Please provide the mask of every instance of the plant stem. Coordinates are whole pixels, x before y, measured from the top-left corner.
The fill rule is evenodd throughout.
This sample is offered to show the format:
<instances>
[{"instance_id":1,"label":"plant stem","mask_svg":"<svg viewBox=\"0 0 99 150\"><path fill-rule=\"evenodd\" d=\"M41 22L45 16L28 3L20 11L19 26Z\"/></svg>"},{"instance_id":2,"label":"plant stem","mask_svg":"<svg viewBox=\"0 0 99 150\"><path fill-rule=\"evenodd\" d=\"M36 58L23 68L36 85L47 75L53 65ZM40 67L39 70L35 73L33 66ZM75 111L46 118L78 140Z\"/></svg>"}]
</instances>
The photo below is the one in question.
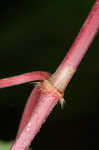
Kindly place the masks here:
<instances>
[{"instance_id":1,"label":"plant stem","mask_svg":"<svg viewBox=\"0 0 99 150\"><path fill-rule=\"evenodd\" d=\"M70 80L76 71L77 68L81 61L88 49L88 48L93 40L96 34L99 30L99 0L96 0L96 2L93 7L88 17L82 27L76 39L72 45L70 49L62 62L59 66L55 73L51 76L49 80L53 85L55 87L62 93L68 84Z\"/></svg>"},{"instance_id":2,"label":"plant stem","mask_svg":"<svg viewBox=\"0 0 99 150\"><path fill-rule=\"evenodd\" d=\"M17 139L18 137L19 136L26 125L31 117L31 115L39 98L40 94L40 89L39 91L37 87L35 87L31 93L26 104L26 106L24 110L23 114L19 127L17 134L17 138L16 136Z\"/></svg>"},{"instance_id":3,"label":"plant stem","mask_svg":"<svg viewBox=\"0 0 99 150\"><path fill-rule=\"evenodd\" d=\"M58 101L58 99L61 100L64 90L75 72L80 62L84 56L87 51L88 48L99 29L99 0L96 0L96 2L87 19L80 31L75 41L71 47L68 53L62 62L59 67L56 71L48 80L44 80L44 81L37 84L29 99L29 103L27 103L25 111L23 115L23 119L22 119L18 134L15 141L10 150L24 150L28 147L35 136L39 130L41 126L45 121L47 117L52 110L55 105ZM29 114L28 116L28 114L29 106L30 108ZM34 97L34 94L36 94L36 97ZM32 101L34 100L35 102L33 103ZM30 104L33 106L30 107L30 105ZM27 120L26 118L27 115Z\"/></svg>"},{"instance_id":4,"label":"plant stem","mask_svg":"<svg viewBox=\"0 0 99 150\"><path fill-rule=\"evenodd\" d=\"M44 80L44 79L49 77L50 74L46 72L36 71L38 72L33 72L27 73L20 75L18 75L16 76L3 79L0 79L0 88L3 88L11 86L17 85L28 82L38 80Z\"/></svg>"},{"instance_id":5,"label":"plant stem","mask_svg":"<svg viewBox=\"0 0 99 150\"><path fill-rule=\"evenodd\" d=\"M32 93L33 98L35 93L37 96L37 98L39 94L39 98L38 99L34 99L37 101L34 108L33 109L28 122L25 125L23 129L21 128L20 127L20 132L16 138L16 139L11 148L9 149L12 150L23 150L27 149L33 139L39 130L41 126L45 121L47 117L52 110L54 106L55 106L58 101L58 97L59 98L56 93L56 90L52 87L54 86L48 85L48 84L46 81L42 82L41 81L40 85L37 85L34 90L34 93ZM33 102L33 99L32 100Z\"/></svg>"}]
</instances>

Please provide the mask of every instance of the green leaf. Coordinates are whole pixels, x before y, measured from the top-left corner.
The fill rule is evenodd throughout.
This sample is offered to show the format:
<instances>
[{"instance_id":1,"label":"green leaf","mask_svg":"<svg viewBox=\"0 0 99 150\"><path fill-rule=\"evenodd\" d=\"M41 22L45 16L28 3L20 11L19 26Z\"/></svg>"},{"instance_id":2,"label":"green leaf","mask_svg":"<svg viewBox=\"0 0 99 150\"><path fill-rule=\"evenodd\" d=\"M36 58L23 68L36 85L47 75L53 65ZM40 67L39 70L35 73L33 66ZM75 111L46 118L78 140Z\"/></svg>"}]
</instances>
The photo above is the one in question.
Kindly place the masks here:
<instances>
[{"instance_id":1,"label":"green leaf","mask_svg":"<svg viewBox=\"0 0 99 150\"><path fill-rule=\"evenodd\" d=\"M11 146L12 142L8 142L0 141L0 150L9 150ZM30 149L31 148L27 149L30 150Z\"/></svg>"}]
</instances>

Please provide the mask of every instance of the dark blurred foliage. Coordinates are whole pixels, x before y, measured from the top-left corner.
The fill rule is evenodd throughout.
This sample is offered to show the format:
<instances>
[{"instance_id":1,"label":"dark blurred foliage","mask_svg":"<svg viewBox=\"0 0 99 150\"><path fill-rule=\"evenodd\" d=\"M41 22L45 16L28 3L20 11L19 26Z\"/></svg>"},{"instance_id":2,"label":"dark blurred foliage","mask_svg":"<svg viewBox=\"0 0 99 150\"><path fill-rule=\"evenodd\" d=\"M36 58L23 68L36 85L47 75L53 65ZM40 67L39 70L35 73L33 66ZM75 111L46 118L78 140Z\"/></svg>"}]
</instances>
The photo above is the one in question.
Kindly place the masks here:
<instances>
[{"instance_id":1,"label":"dark blurred foliage","mask_svg":"<svg viewBox=\"0 0 99 150\"><path fill-rule=\"evenodd\" d=\"M36 70L42 70L47 71L53 73L65 55L80 29L80 28L88 14L95 0L60 0L40 0L28 0L30 1L22 0L10 0L8 1L3 1L0 5L0 78L8 77L10 76L19 74ZM72 150L89 150L92 146L95 150L96 145L98 145L98 128L99 103L98 87L99 79L99 34L93 42L87 54L80 65L75 75L69 85L65 93L65 98L66 102L63 111L58 103L55 108L38 134L32 144L32 147L37 150L63 149ZM27 99L31 91L34 86L33 84L25 84L22 85L4 89L0 89L0 140L5 140L9 141L15 138L16 133L23 109Z\"/></svg>"}]
</instances>

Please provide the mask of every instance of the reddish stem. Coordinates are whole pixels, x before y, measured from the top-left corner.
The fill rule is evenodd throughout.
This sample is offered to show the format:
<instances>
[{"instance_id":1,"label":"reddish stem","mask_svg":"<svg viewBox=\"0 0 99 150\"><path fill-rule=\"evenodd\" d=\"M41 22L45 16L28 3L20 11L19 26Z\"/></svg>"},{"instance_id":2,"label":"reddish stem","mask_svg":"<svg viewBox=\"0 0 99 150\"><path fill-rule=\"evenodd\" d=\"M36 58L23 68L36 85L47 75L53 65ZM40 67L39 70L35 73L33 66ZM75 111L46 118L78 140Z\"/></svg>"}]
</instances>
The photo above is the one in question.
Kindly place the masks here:
<instances>
[{"instance_id":1,"label":"reddish stem","mask_svg":"<svg viewBox=\"0 0 99 150\"><path fill-rule=\"evenodd\" d=\"M60 91L63 92L66 87L68 84L70 80L76 71L77 68L88 49L88 48L93 40L96 34L99 30L99 0L96 0L96 2L93 7L89 15L81 29L76 39L72 45L70 49L62 62L59 66L55 73L51 76L50 81L53 85L55 87Z\"/></svg>"},{"instance_id":2,"label":"reddish stem","mask_svg":"<svg viewBox=\"0 0 99 150\"><path fill-rule=\"evenodd\" d=\"M56 90L52 87L54 86L48 85L50 83L46 83L46 81L42 82L44 83L40 83L40 85L37 85L34 90L35 92L32 93L33 98L35 96L34 94L38 95L37 96L37 98L40 93L39 99L38 97L37 101L33 110L32 109L32 114L31 114L28 122L24 127L16 139L14 143L10 149L11 150L23 150L27 149L33 139L39 130L41 126L45 121L47 117L52 110L54 106L55 106L58 101L58 97L56 93ZM48 87L50 86L50 88Z\"/></svg>"},{"instance_id":3,"label":"reddish stem","mask_svg":"<svg viewBox=\"0 0 99 150\"><path fill-rule=\"evenodd\" d=\"M31 93L31 94L28 100L25 108L23 114L19 127L17 134L17 137L15 138L19 138L18 137L21 133L24 128L28 122L31 116L33 109L34 109L37 102L39 98L40 94L40 92L37 88L36 86Z\"/></svg>"},{"instance_id":4,"label":"reddish stem","mask_svg":"<svg viewBox=\"0 0 99 150\"><path fill-rule=\"evenodd\" d=\"M10 150L25 150L30 144L32 140L35 136L39 130L41 126L44 122L48 115L51 111L55 105L62 96L61 92L63 92L74 73L80 62L87 51L88 48L99 29L99 0L96 0L96 2L80 32L75 41L70 49L70 50L57 70L48 80L44 80L44 81L36 85L34 91L29 99L29 103L26 106L25 113L24 111L23 117L16 140L12 146ZM28 113L28 112L29 106L30 108L29 114ZM34 100L34 103L31 101ZM30 107L30 104L33 105ZM27 119L25 118L27 115ZM25 114L26 111L26 116Z\"/></svg>"},{"instance_id":5,"label":"reddish stem","mask_svg":"<svg viewBox=\"0 0 99 150\"><path fill-rule=\"evenodd\" d=\"M73 67L75 69L77 68L80 63L82 59L86 53L91 43L96 35L96 34L99 30L99 0L96 0L96 2L93 7L88 17L82 27L79 33L67 54L66 55L64 59L60 65L59 67L64 68L68 66L69 65Z\"/></svg>"},{"instance_id":6,"label":"reddish stem","mask_svg":"<svg viewBox=\"0 0 99 150\"><path fill-rule=\"evenodd\" d=\"M0 88L3 88L16 85L28 82L38 80L44 80L44 79L49 77L50 74L46 72L36 71L38 72L33 72L27 73L20 75L18 75L16 76L3 79L0 79Z\"/></svg>"}]
</instances>

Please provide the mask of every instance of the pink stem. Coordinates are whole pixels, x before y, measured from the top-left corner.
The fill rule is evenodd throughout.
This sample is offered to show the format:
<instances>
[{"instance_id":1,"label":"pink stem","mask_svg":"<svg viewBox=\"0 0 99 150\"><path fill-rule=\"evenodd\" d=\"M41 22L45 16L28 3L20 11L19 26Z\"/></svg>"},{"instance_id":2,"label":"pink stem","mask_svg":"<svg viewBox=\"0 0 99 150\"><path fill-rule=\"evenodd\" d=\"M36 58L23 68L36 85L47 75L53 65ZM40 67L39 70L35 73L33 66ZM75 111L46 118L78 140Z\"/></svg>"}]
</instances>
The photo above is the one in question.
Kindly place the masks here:
<instances>
[{"instance_id":1,"label":"pink stem","mask_svg":"<svg viewBox=\"0 0 99 150\"><path fill-rule=\"evenodd\" d=\"M0 88L3 88L16 85L28 82L38 80L44 80L44 79L49 77L50 74L46 72L36 71L38 72L33 72L27 73L20 75L18 75L16 76L3 79L0 79Z\"/></svg>"},{"instance_id":2,"label":"pink stem","mask_svg":"<svg viewBox=\"0 0 99 150\"><path fill-rule=\"evenodd\" d=\"M23 113L21 121L19 127L17 134L17 137L15 138L19 138L18 137L21 133L25 126L29 120L31 116L33 110L36 104L38 99L39 99L40 93L40 92L37 88L36 86L35 88L32 92L28 100L25 108Z\"/></svg>"},{"instance_id":3,"label":"pink stem","mask_svg":"<svg viewBox=\"0 0 99 150\"><path fill-rule=\"evenodd\" d=\"M58 97L55 90L54 90L52 86L49 90L49 88L47 88L46 83L44 84L45 83L40 83L40 86L37 85L34 90L35 92L31 93L34 94L31 96L35 97L34 95L36 91L37 96L37 98L39 94L38 94L40 91L40 95L39 98L38 98L34 108L32 111L32 115L31 113L28 123L26 124L21 132L22 133L18 135L20 136L18 136L10 149L11 150L23 150L27 149L33 139L39 130L41 126L45 121L47 117L52 110L54 106L55 106L58 101Z\"/></svg>"},{"instance_id":4,"label":"pink stem","mask_svg":"<svg viewBox=\"0 0 99 150\"><path fill-rule=\"evenodd\" d=\"M11 150L24 150L28 147L35 136L39 130L41 126L45 121L47 117L52 110L55 105L61 97L61 92L63 92L79 64L81 60L87 51L87 50L89 46L99 29L99 0L96 0L96 2L93 8L81 30L70 50L67 55L64 59L55 73L47 80L45 80L37 85L36 86L34 91L31 96L29 104L31 103L32 104L31 109L33 105L33 110L31 110L30 111L28 116L26 120L24 119L26 121L23 121L22 126L19 130L18 135L14 143L10 149ZM35 93L37 97L37 101L34 97L34 104L32 103L32 96L33 98ZM28 112L28 109L27 111L26 115ZM39 95L39 99L38 97Z\"/></svg>"},{"instance_id":5,"label":"pink stem","mask_svg":"<svg viewBox=\"0 0 99 150\"><path fill-rule=\"evenodd\" d=\"M21 134L23 130L29 121L31 117L32 113L33 110L36 104L37 100L38 100L40 95L40 91L35 87L35 88L32 92L28 100L25 108L23 113L19 127L16 138L16 142L17 140ZM13 148L13 146L15 142L14 142L12 146L12 150ZM23 149L26 150L26 149L27 148Z\"/></svg>"},{"instance_id":6,"label":"pink stem","mask_svg":"<svg viewBox=\"0 0 99 150\"><path fill-rule=\"evenodd\" d=\"M80 62L84 56L88 49L88 48L93 40L96 34L99 30L99 0L96 0L96 2L93 7L88 17L82 27L76 39L72 45L70 49L64 59L60 65L60 67L64 67L64 69L67 65L71 65L75 70L77 68L80 63Z\"/></svg>"},{"instance_id":7,"label":"pink stem","mask_svg":"<svg viewBox=\"0 0 99 150\"><path fill-rule=\"evenodd\" d=\"M89 15L81 29L76 39L72 45L70 49L62 62L59 66L55 73L51 76L50 80L54 87L57 87L58 90L62 91L64 90L71 79L81 61L88 49L88 48L93 40L96 34L99 30L99 0L96 0L96 2L93 7Z\"/></svg>"}]
</instances>

